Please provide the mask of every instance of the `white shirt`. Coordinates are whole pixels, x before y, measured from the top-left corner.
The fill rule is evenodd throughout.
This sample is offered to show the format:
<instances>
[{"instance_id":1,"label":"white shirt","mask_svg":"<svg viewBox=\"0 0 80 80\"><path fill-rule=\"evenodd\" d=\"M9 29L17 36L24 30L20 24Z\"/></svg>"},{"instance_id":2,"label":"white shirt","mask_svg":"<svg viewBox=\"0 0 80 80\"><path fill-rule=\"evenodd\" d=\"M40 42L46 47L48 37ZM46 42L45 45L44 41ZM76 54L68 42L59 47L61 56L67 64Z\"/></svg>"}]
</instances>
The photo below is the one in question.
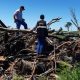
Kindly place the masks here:
<instances>
[{"instance_id":1,"label":"white shirt","mask_svg":"<svg viewBox=\"0 0 80 80\"><path fill-rule=\"evenodd\" d=\"M20 9L16 10L14 13L15 19L22 21L23 17L22 19L22 12L20 12Z\"/></svg>"}]
</instances>

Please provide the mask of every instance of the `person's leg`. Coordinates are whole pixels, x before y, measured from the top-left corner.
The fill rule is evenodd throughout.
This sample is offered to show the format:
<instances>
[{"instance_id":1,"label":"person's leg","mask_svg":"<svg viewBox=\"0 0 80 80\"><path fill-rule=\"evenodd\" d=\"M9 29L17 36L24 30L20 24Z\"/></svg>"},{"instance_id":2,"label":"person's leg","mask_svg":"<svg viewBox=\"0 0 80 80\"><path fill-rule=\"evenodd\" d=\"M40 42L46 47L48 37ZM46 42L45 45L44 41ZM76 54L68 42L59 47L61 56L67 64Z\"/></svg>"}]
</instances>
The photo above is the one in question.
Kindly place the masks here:
<instances>
[{"instance_id":1,"label":"person's leg","mask_svg":"<svg viewBox=\"0 0 80 80\"><path fill-rule=\"evenodd\" d=\"M38 39L37 50L37 54L40 55L43 53L43 49L44 45L42 43L41 39Z\"/></svg>"},{"instance_id":2,"label":"person's leg","mask_svg":"<svg viewBox=\"0 0 80 80\"><path fill-rule=\"evenodd\" d=\"M20 29L21 24L18 20L16 23L16 28L19 29ZM16 32L16 36L20 35L19 34L19 32Z\"/></svg>"},{"instance_id":3,"label":"person's leg","mask_svg":"<svg viewBox=\"0 0 80 80\"><path fill-rule=\"evenodd\" d=\"M23 21L21 23L24 27L25 29L29 28L27 26L27 23Z\"/></svg>"},{"instance_id":4,"label":"person's leg","mask_svg":"<svg viewBox=\"0 0 80 80\"><path fill-rule=\"evenodd\" d=\"M16 25L17 29L21 29L20 28L21 23L18 21L17 20Z\"/></svg>"},{"instance_id":5,"label":"person's leg","mask_svg":"<svg viewBox=\"0 0 80 80\"><path fill-rule=\"evenodd\" d=\"M42 55L46 55L46 51L45 53L46 49L45 51L46 44L45 46L45 40L46 39L42 38L40 40L40 50Z\"/></svg>"},{"instance_id":6,"label":"person's leg","mask_svg":"<svg viewBox=\"0 0 80 80\"><path fill-rule=\"evenodd\" d=\"M35 46L37 46L36 49L37 54L40 55L41 54L40 47L40 43L38 39L38 44Z\"/></svg>"}]
</instances>

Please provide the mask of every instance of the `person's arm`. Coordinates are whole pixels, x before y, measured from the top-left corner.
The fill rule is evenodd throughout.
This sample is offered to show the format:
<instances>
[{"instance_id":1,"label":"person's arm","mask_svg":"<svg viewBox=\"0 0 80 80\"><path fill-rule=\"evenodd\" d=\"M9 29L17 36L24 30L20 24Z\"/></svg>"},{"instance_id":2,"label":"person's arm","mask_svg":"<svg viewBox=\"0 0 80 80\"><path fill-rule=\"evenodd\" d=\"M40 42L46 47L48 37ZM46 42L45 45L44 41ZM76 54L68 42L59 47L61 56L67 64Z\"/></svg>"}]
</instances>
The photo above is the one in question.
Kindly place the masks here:
<instances>
[{"instance_id":1,"label":"person's arm","mask_svg":"<svg viewBox=\"0 0 80 80\"><path fill-rule=\"evenodd\" d=\"M46 21L44 21L44 26L47 26Z\"/></svg>"},{"instance_id":2,"label":"person's arm","mask_svg":"<svg viewBox=\"0 0 80 80\"><path fill-rule=\"evenodd\" d=\"M18 13L18 11L16 11L13 15L14 22L16 19L16 17L15 17Z\"/></svg>"},{"instance_id":3,"label":"person's arm","mask_svg":"<svg viewBox=\"0 0 80 80\"><path fill-rule=\"evenodd\" d=\"M13 18L15 21L15 15L14 13Z\"/></svg>"},{"instance_id":4,"label":"person's arm","mask_svg":"<svg viewBox=\"0 0 80 80\"><path fill-rule=\"evenodd\" d=\"M39 22L37 22L36 26L31 30L36 30L36 29L39 24Z\"/></svg>"}]
</instances>

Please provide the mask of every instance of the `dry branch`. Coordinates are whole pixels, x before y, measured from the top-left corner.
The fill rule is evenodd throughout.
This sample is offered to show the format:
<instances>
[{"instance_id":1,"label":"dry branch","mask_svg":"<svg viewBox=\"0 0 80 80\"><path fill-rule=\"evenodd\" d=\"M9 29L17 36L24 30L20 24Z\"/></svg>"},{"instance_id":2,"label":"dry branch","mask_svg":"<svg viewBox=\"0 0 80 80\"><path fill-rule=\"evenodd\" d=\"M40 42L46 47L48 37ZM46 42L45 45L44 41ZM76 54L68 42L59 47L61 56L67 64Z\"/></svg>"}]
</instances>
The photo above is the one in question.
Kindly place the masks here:
<instances>
[{"instance_id":1,"label":"dry branch","mask_svg":"<svg viewBox=\"0 0 80 80\"><path fill-rule=\"evenodd\" d=\"M17 32L30 33L35 33L33 34L37 33L35 31L31 31L30 29L21 30L17 29L12 29L0 27L1 32L2 31L13 32Z\"/></svg>"}]
</instances>

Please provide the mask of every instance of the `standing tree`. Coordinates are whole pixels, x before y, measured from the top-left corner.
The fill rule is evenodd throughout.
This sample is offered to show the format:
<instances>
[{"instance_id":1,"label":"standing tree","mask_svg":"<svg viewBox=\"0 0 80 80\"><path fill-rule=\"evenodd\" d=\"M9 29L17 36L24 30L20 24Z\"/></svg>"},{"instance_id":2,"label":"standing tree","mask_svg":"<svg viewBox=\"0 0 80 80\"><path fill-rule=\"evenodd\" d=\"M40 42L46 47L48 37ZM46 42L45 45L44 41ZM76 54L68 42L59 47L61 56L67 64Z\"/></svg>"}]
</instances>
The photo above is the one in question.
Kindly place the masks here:
<instances>
[{"instance_id":1,"label":"standing tree","mask_svg":"<svg viewBox=\"0 0 80 80\"><path fill-rule=\"evenodd\" d=\"M71 22L78 28L76 29L80 31L80 26L79 26L77 18L75 13L75 9L72 9L70 10L72 18L71 21Z\"/></svg>"},{"instance_id":2,"label":"standing tree","mask_svg":"<svg viewBox=\"0 0 80 80\"><path fill-rule=\"evenodd\" d=\"M65 25L65 26L69 32L69 29L72 24L71 22L67 22Z\"/></svg>"}]
</instances>

